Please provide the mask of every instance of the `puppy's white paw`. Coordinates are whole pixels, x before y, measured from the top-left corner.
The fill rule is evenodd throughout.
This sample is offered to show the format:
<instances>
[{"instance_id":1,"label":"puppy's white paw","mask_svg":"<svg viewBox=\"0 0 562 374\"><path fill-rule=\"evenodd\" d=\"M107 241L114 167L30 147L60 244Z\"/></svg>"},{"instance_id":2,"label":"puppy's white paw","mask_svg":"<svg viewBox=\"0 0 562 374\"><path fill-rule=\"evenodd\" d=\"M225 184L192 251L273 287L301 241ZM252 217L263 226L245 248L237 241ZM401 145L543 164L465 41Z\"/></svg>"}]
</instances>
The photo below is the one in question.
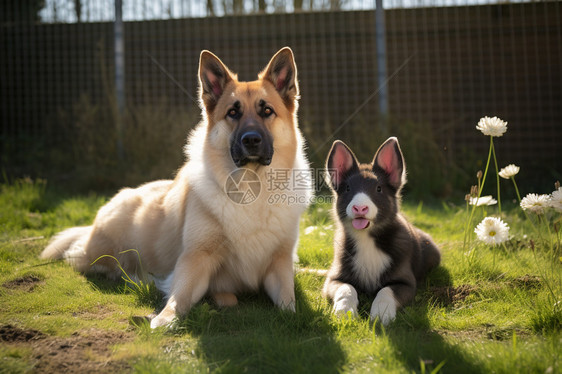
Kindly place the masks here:
<instances>
[{"instance_id":1,"label":"puppy's white paw","mask_svg":"<svg viewBox=\"0 0 562 374\"><path fill-rule=\"evenodd\" d=\"M338 288L334 296L333 314L342 315L347 316L349 311L353 317L357 316L358 297L355 289L351 285L345 284Z\"/></svg>"},{"instance_id":2,"label":"puppy's white paw","mask_svg":"<svg viewBox=\"0 0 562 374\"><path fill-rule=\"evenodd\" d=\"M385 287L379 291L377 295L372 304L370 315L371 320L374 320L378 317L382 324L386 325L393 321L395 318L398 305L395 298L394 299L394 294L391 288Z\"/></svg>"},{"instance_id":3,"label":"puppy's white paw","mask_svg":"<svg viewBox=\"0 0 562 374\"><path fill-rule=\"evenodd\" d=\"M152 319L150 325L151 329L154 329L160 327L170 327L175 318L175 313L167 313L165 309L161 313Z\"/></svg>"},{"instance_id":4,"label":"puppy's white paw","mask_svg":"<svg viewBox=\"0 0 562 374\"><path fill-rule=\"evenodd\" d=\"M356 306L354 306L352 301L345 299L343 299L338 302L334 303L333 309L333 313L337 315L343 316L345 317L349 315L348 312L351 312L351 317L356 317L357 315Z\"/></svg>"}]
</instances>

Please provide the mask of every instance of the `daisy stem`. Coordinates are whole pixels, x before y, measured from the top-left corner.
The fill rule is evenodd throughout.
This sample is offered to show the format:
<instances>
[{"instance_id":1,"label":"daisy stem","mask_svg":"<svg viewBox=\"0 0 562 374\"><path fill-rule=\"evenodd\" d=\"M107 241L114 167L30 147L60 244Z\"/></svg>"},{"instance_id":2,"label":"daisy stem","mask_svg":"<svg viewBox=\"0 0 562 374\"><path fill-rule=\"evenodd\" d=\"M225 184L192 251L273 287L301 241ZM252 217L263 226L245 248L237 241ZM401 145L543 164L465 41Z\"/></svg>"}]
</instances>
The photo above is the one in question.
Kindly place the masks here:
<instances>
[{"instance_id":1,"label":"daisy stem","mask_svg":"<svg viewBox=\"0 0 562 374\"><path fill-rule=\"evenodd\" d=\"M506 254L508 253L508 249L505 243L506 242L501 243L501 246L502 244L504 250Z\"/></svg>"},{"instance_id":2,"label":"daisy stem","mask_svg":"<svg viewBox=\"0 0 562 374\"><path fill-rule=\"evenodd\" d=\"M514 185L517 196L519 203L520 205L521 203L521 199L517 184L516 184L514 176L511 176L511 179ZM531 224L531 225L536 233L538 233L538 229L530 218L526 210L522 209L527 219Z\"/></svg>"},{"instance_id":3,"label":"daisy stem","mask_svg":"<svg viewBox=\"0 0 562 374\"><path fill-rule=\"evenodd\" d=\"M491 140L490 147L491 147L494 160L495 168L496 172L497 188L497 196L499 213L500 217L501 215L501 207L500 188L499 173L497 161L494 144L493 143L493 138L491 135Z\"/></svg>"},{"instance_id":4,"label":"daisy stem","mask_svg":"<svg viewBox=\"0 0 562 374\"><path fill-rule=\"evenodd\" d=\"M492 154L493 144L493 138L491 135L490 140L490 146L489 153L482 181L478 189L478 194L476 202L478 201L481 195L485 182ZM469 235L469 228L470 228L477 204L473 204L470 215L465 228L465 232L463 244L463 250L466 250L467 238Z\"/></svg>"},{"instance_id":5,"label":"daisy stem","mask_svg":"<svg viewBox=\"0 0 562 374\"><path fill-rule=\"evenodd\" d=\"M521 203L521 199L519 191L517 185L515 181L514 176L511 176L511 179L514 185L518 199L519 203Z\"/></svg>"},{"instance_id":6,"label":"daisy stem","mask_svg":"<svg viewBox=\"0 0 562 374\"><path fill-rule=\"evenodd\" d=\"M559 299L554 291L552 286L551 285L550 281L548 281L549 278L547 273L543 266L540 266L538 262L537 254L537 250L533 250L533 256L535 260L535 264L537 265L537 269L538 273L544 282L544 283L554 301Z\"/></svg>"},{"instance_id":7,"label":"daisy stem","mask_svg":"<svg viewBox=\"0 0 562 374\"><path fill-rule=\"evenodd\" d=\"M544 224L547 228L548 242L550 245L550 249L554 254L554 244L552 240L552 237L549 223L545 216L543 215L539 215L539 219L544 222Z\"/></svg>"},{"instance_id":8,"label":"daisy stem","mask_svg":"<svg viewBox=\"0 0 562 374\"><path fill-rule=\"evenodd\" d=\"M466 205L466 221L465 225L464 236L463 251L467 250L466 249L467 239L467 231L469 226L468 224L468 220L470 216L469 212L469 208L470 204L469 205L469 200L467 200Z\"/></svg>"},{"instance_id":9,"label":"daisy stem","mask_svg":"<svg viewBox=\"0 0 562 374\"><path fill-rule=\"evenodd\" d=\"M562 230L560 230L560 225L562 222L562 215L560 215L560 217L552 224L556 233L556 242L558 245L558 249L560 252L560 233ZM558 227L556 226L557 224L558 226Z\"/></svg>"}]
</instances>

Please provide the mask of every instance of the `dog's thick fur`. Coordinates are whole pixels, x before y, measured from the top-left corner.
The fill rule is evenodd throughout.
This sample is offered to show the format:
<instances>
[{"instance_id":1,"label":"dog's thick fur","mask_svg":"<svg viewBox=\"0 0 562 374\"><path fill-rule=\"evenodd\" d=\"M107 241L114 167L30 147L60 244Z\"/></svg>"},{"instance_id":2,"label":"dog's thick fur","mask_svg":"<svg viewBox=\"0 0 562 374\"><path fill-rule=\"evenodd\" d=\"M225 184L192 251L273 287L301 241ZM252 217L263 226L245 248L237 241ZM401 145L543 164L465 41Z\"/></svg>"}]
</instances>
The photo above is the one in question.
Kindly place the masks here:
<instances>
[{"instance_id":1,"label":"dog's thick fur","mask_svg":"<svg viewBox=\"0 0 562 374\"><path fill-rule=\"evenodd\" d=\"M292 170L309 170L309 165L304 153L303 139L297 125L298 94L297 71L292 52L287 46L276 53L256 81L242 82L211 52L203 51L200 56L199 74L202 121L189 137L186 152L187 161L172 180L155 181L133 189L123 189L100 209L92 226L68 229L57 235L40 256L46 259L64 258L79 272L103 272L114 278L121 275L114 261L106 257L93 264L100 256L108 254L116 257L123 268L130 274L139 273L139 261L135 252L121 253L131 248L138 250L144 270L153 275L167 296L167 305L151 322L151 327L169 325L175 317L183 315L207 293L220 305L233 305L237 303L236 293L264 288L275 304L284 309L295 310L293 262L298 235L299 218L311 197L312 187L284 193L293 193L292 204L272 204L266 182L278 170L289 171L283 174L293 178ZM239 168L255 172L261 180L261 190L255 201L242 205L230 199L225 190L228 176Z\"/></svg>"},{"instance_id":2,"label":"dog's thick fur","mask_svg":"<svg viewBox=\"0 0 562 374\"><path fill-rule=\"evenodd\" d=\"M379 318L383 324L387 324L395 318L397 309L411 302L414 298L418 282L433 268L440 263L440 252L428 234L414 227L399 213L400 191L405 182L405 164L397 139L392 136L378 150L371 164L359 164L353 152L341 141L334 142L327 160L327 169L329 173L329 182L335 197L333 216L336 224L334 259L323 288L323 295L333 301L333 311L338 314L357 314L358 298L357 291L375 296L370 313L371 319Z\"/></svg>"}]
</instances>

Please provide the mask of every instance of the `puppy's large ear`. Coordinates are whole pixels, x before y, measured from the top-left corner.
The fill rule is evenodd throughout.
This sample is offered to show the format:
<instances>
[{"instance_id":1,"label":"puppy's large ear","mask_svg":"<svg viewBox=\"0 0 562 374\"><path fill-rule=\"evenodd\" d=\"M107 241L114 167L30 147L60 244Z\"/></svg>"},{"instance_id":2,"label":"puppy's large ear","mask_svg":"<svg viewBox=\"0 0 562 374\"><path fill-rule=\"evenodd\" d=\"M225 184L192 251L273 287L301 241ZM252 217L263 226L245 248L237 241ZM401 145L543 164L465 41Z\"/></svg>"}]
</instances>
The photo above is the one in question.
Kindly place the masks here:
<instances>
[{"instance_id":1,"label":"puppy's large ear","mask_svg":"<svg viewBox=\"0 0 562 374\"><path fill-rule=\"evenodd\" d=\"M218 57L209 51L203 50L200 55L199 72L200 96L205 107L209 112L214 109L226 86L230 81L236 78L222 62Z\"/></svg>"},{"instance_id":2,"label":"puppy's large ear","mask_svg":"<svg viewBox=\"0 0 562 374\"><path fill-rule=\"evenodd\" d=\"M288 47L284 47L275 54L270 61L265 69L259 74L259 78L270 81L283 99L286 105L292 107L295 99L298 97L299 93L297 78L297 70L292 50Z\"/></svg>"},{"instance_id":3,"label":"puppy's large ear","mask_svg":"<svg viewBox=\"0 0 562 374\"><path fill-rule=\"evenodd\" d=\"M328 180L333 190L337 191L344 180L351 174L358 171L359 169L358 161L353 153L346 144L339 140L336 140L333 144L326 162L326 167L329 179Z\"/></svg>"},{"instance_id":4,"label":"puppy's large ear","mask_svg":"<svg viewBox=\"0 0 562 374\"><path fill-rule=\"evenodd\" d=\"M387 176L389 184L398 190L402 187L405 182L405 162L398 141L397 137L389 137L379 148L374 157L373 164L373 171L375 174L383 172Z\"/></svg>"}]
</instances>

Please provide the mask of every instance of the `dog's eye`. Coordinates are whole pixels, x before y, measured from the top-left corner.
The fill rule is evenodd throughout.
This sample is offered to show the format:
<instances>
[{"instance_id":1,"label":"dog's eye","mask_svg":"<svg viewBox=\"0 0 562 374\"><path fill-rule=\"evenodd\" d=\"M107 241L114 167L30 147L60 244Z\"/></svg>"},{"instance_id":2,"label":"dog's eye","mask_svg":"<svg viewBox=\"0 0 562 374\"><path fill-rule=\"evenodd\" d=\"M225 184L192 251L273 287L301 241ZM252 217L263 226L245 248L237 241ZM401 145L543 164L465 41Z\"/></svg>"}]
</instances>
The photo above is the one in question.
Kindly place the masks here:
<instances>
[{"instance_id":1,"label":"dog's eye","mask_svg":"<svg viewBox=\"0 0 562 374\"><path fill-rule=\"evenodd\" d=\"M236 108L232 108L228 111L227 115L232 118L235 119L239 116L239 112Z\"/></svg>"},{"instance_id":2,"label":"dog's eye","mask_svg":"<svg viewBox=\"0 0 562 374\"><path fill-rule=\"evenodd\" d=\"M274 112L272 108L270 107L265 107L263 110L263 116L267 118L268 117L270 117L273 113L274 115Z\"/></svg>"},{"instance_id":3,"label":"dog's eye","mask_svg":"<svg viewBox=\"0 0 562 374\"><path fill-rule=\"evenodd\" d=\"M377 192L380 193L382 192L382 188L379 184L376 189Z\"/></svg>"}]
</instances>

